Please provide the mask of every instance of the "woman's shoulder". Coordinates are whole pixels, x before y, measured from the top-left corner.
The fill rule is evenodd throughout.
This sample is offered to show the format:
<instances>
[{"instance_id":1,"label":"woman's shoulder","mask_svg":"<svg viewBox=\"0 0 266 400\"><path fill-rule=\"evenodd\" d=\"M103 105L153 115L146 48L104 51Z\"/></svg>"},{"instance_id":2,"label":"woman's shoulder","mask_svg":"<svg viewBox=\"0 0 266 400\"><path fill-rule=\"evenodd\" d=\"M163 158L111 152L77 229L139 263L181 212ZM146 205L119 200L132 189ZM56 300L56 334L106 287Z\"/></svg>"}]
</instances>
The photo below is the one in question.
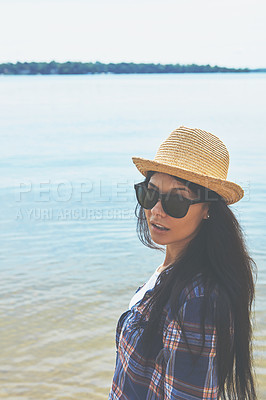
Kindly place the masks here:
<instances>
[{"instance_id":1,"label":"woman's shoulder","mask_svg":"<svg viewBox=\"0 0 266 400\"><path fill-rule=\"evenodd\" d=\"M218 291L217 285L210 285L202 273L198 273L187 283L181 291L179 296L176 300L177 302L174 308L176 308L180 311L188 306L195 309L200 309L203 303L205 303L205 305L209 304L210 308L213 309L215 308ZM168 318L173 318L173 312L172 308L173 304L173 297L171 296L166 306L166 310L168 314Z\"/></svg>"},{"instance_id":2,"label":"woman's shoulder","mask_svg":"<svg viewBox=\"0 0 266 400\"><path fill-rule=\"evenodd\" d=\"M217 285L211 285L201 272L197 274L196 274L190 282L186 284L181 293L181 302L186 302L190 300L195 299L203 298L207 295L213 300L215 299L218 293L218 289Z\"/></svg>"}]
</instances>

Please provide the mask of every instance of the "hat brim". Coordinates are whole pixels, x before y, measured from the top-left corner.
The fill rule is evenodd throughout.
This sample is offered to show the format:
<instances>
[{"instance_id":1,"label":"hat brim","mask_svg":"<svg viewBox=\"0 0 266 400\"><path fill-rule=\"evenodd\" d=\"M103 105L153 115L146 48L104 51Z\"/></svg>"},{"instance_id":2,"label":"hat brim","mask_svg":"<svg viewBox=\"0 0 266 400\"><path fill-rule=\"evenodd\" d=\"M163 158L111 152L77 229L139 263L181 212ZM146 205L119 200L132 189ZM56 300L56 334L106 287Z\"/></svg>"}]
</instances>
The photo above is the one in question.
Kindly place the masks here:
<instances>
[{"instance_id":1,"label":"hat brim","mask_svg":"<svg viewBox=\"0 0 266 400\"><path fill-rule=\"evenodd\" d=\"M140 173L146 177L148 171L153 171L165 173L179 177L200 185L205 187L219 194L225 201L227 205L233 204L239 201L244 195L244 190L236 183L205 175L197 173L181 168L161 163L151 160L146 159L139 157L132 157L133 162L136 166Z\"/></svg>"}]
</instances>

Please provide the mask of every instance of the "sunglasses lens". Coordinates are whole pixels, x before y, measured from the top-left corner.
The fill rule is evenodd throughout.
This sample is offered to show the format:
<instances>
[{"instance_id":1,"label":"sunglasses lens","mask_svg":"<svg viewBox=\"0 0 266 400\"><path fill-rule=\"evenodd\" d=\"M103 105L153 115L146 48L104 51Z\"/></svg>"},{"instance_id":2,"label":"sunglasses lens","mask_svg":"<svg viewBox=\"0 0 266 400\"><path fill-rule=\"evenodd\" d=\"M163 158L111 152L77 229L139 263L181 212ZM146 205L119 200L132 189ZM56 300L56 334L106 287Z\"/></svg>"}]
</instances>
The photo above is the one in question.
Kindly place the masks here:
<instances>
[{"instance_id":1,"label":"sunglasses lens","mask_svg":"<svg viewBox=\"0 0 266 400\"><path fill-rule=\"evenodd\" d=\"M162 197L162 206L165 212L170 216L177 218L181 218L186 215L190 205L189 201L185 198L175 194L168 194ZM138 201L141 206L145 209L151 209L155 206L158 201L159 197L159 192L153 189L148 189L146 185L142 183L143 184L135 184L136 196Z\"/></svg>"},{"instance_id":2,"label":"sunglasses lens","mask_svg":"<svg viewBox=\"0 0 266 400\"><path fill-rule=\"evenodd\" d=\"M158 200L158 192L152 189L147 189L147 187L143 185L136 185L135 190L136 188L136 193L137 199L139 203L143 208L147 209L151 209L154 207Z\"/></svg>"},{"instance_id":3,"label":"sunglasses lens","mask_svg":"<svg viewBox=\"0 0 266 400\"><path fill-rule=\"evenodd\" d=\"M166 197L162 203L164 209L167 214L175 218L180 218L184 217L187 213L189 206L189 202L184 198L180 196L176 195L171 195Z\"/></svg>"}]
</instances>

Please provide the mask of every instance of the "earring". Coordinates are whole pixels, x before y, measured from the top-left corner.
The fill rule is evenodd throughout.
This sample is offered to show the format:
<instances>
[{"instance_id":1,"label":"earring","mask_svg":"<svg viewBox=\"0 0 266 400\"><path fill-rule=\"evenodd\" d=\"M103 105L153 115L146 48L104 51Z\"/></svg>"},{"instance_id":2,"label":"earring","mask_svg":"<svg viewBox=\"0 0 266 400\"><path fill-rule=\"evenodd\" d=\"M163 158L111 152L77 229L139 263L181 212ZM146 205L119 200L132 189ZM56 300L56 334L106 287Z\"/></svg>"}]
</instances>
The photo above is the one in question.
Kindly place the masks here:
<instances>
[{"instance_id":1,"label":"earring","mask_svg":"<svg viewBox=\"0 0 266 400\"><path fill-rule=\"evenodd\" d=\"M209 213L208 215L207 213L207 220L210 216Z\"/></svg>"}]
</instances>

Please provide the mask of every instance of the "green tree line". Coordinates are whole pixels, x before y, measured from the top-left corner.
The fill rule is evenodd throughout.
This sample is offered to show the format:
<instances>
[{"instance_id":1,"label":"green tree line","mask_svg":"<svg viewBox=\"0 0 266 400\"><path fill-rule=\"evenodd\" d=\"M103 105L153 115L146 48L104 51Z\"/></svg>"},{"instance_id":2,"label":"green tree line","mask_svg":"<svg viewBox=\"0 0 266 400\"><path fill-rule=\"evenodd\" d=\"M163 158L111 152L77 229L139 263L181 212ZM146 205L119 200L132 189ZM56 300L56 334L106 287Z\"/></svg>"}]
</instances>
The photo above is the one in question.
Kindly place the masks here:
<instances>
[{"instance_id":1,"label":"green tree line","mask_svg":"<svg viewBox=\"0 0 266 400\"><path fill-rule=\"evenodd\" d=\"M49 62L28 62L6 63L0 64L0 74L15 75L23 75L28 74L32 75L39 74L94 74L103 73L126 74L151 73L206 73L229 72L249 72L250 70L246 68L242 69L229 68L216 66L189 64L191 65L171 64L137 63L127 63L123 62L119 63L102 63L98 61L94 63L88 62L72 62L70 61L62 63L53 61Z\"/></svg>"}]
</instances>

